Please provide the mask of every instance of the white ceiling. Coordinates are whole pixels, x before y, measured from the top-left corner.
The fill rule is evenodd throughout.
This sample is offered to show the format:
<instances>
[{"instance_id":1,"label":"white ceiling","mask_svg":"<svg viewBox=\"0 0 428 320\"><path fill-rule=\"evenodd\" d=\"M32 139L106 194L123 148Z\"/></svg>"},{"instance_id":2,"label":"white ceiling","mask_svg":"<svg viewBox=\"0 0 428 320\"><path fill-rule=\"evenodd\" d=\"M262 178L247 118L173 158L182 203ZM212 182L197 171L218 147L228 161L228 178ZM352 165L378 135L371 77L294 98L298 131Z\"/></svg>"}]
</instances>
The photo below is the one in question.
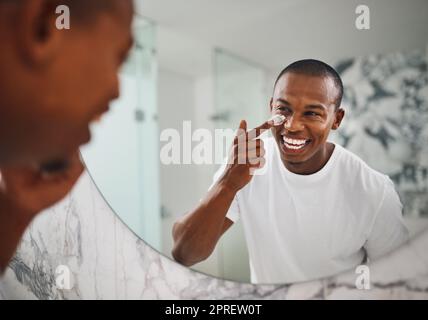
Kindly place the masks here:
<instances>
[{"instance_id":1,"label":"white ceiling","mask_svg":"<svg viewBox=\"0 0 428 320\"><path fill-rule=\"evenodd\" d=\"M209 73L211 64L211 49L215 46L225 49L276 72L293 60L312 57L333 63L342 58L417 48L424 48L428 42L428 0L242 0L137 0L137 13L156 22L158 26L158 52L161 67L167 69L192 76L197 76ZM371 17L371 29L367 31L360 31L355 28L355 8L362 3L369 6Z\"/></svg>"}]
</instances>

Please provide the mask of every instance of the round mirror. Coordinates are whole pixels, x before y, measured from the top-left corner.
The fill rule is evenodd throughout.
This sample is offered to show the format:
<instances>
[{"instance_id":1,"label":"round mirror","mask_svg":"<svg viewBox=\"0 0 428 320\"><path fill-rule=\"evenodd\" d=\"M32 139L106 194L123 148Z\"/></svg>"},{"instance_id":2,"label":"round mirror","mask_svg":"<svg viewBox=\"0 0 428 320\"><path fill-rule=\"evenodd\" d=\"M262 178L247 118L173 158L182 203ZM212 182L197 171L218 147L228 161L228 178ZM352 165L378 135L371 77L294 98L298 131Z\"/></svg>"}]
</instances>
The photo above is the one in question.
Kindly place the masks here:
<instances>
[{"instance_id":1,"label":"round mirror","mask_svg":"<svg viewBox=\"0 0 428 320\"><path fill-rule=\"evenodd\" d=\"M358 267L394 249L428 226L428 45L426 38L428 2L421 0L407 2L386 0L370 1L363 6L357 1L200 1L174 2L162 0L146 0L138 3L134 29L135 45L120 75L121 96L111 107L111 112L93 128L93 142L81 151L88 170L107 202L129 228L159 252L199 271L230 280L258 283L290 283L320 278ZM286 123L268 130L258 138L264 141L266 165L249 176L227 171L234 178L226 177L224 164L242 119L247 120L247 130L257 127L279 112L287 118ZM316 59L295 64L274 84L280 72L294 61ZM334 72L339 74L344 87L342 104L336 106L340 93L340 83ZM333 67L333 71L316 61L321 61Z\"/></svg>"}]
</instances>

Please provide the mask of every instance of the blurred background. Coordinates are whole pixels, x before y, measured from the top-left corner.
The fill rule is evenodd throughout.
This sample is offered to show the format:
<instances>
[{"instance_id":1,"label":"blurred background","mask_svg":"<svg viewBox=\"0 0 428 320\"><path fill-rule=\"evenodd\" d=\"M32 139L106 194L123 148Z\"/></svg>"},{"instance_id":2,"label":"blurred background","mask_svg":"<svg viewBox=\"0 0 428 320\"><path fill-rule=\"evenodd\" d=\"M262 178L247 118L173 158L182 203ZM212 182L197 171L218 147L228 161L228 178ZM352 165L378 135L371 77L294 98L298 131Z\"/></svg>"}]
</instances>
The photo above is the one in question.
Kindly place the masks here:
<instances>
[{"instance_id":1,"label":"blurred background","mask_svg":"<svg viewBox=\"0 0 428 320\"><path fill-rule=\"evenodd\" d=\"M428 0L387 0L365 1L370 10L370 30L358 30L355 25L357 1L328 0L324 1L302 0L146 0L137 2L137 11L134 25L135 45L121 73L121 98L112 105L113 110L94 130L94 141L81 151L89 171L98 187L112 208L131 229L153 247L171 258L172 240L171 232L174 221L197 205L211 184L217 165L163 165L158 157L162 144L159 138L161 130L173 128L182 133L183 121L191 121L192 129L237 128L240 119L247 119L250 126L256 126L269 117L269 101L275 79L281 70L293 61L308 58L319 59L334 66L342 75L345 86L344 106L347 114L340 130L331 138L361 157L371 166L393 178L403 203L405 218L412 236L428 226L428 37ZM240 281L250 281L247 250L242 228L238 223L223 237L212 256L193 268L219 277Z\"/></svg>"}]
</instances>

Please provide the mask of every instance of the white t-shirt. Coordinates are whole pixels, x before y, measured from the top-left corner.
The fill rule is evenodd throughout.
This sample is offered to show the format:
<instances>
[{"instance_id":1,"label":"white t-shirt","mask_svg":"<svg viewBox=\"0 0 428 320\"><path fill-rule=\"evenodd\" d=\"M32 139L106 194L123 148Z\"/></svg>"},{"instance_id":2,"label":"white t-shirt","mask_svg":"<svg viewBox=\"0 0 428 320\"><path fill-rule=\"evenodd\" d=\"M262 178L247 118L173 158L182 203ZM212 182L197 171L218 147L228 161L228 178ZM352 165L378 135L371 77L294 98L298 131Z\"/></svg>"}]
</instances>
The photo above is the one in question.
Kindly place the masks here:
<instances>
[{"instance_id":1,"label":"white t-shirt","mask_svg":"<svg viewBox=\"0 0 428 320\"><path fill-rule=\"evenodd\" d=\"M326 165L319 171L311 175L298 175L287 170L280 158L278 146L272 137L265 139L266 159L264 174L254 176L250 183L237 193L226 216L235 223L241 218L243 226L250 259L251 279L252 283L285 283L311 280L336 274L356 267L364 262L366 257L371 260L389 252L398 247L408 239L408 232L402 220L402 205L391 181L388 177L372 169L359 158L339 145L336 145L333 153ZM224 170L223 165L214 177L214 182L220 177Z\"/></svg>"}]
</instances>

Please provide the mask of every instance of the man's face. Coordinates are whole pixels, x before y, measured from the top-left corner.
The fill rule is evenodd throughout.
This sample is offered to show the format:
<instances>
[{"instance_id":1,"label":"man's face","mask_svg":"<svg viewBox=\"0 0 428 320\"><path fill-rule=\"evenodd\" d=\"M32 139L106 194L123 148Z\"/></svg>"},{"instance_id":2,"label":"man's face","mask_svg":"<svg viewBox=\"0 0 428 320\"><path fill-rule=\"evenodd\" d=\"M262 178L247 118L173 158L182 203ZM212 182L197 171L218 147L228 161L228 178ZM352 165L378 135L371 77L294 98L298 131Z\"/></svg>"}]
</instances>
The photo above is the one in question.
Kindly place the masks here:
<instances>
[{"instance_id":1,"label":"man's face","mask_svg":"<svg viewBox=\"0 0 428 320\"><path fill-rule=\"evenodd\" d=\"M33 28L21 24L21 13L17 13L17 23L10 22L9 35L5 32L0 32L1 40L6 43L6 50L0 53L0 164L40 164L54 160L67 158L83 144L90 140L89 124L108 110L109 102L118 97L118 72L132 44L131 27L133 13L132 0L118 0L114 9L94 14L93 21L86 23L73 19L73 11L71 11L71 30L56 30L54 17L32 14L22 10L33 19Z\"/></svg>"},{"instance_id":2,"label":"man's face","mask_svg":"<svg viewBox=\"0 0 428 320\"><path fill-rule=\"evenodd\" d=\"M286 164L300 165L303 164L310 171L312 167L315 170L319 169L325 153L326 143L328 137L331 129L337 129L344 115L343 109L338 109L336 112L335 102L338 92L332 79L325 77L308 76L308 75L293 73L287 73L278 81L271 103L271 111L273 115L278 114L284 115L287 119L284 125L272 129L274 136L279 148L282 160Z\"/></svg>"}]
</instances>

